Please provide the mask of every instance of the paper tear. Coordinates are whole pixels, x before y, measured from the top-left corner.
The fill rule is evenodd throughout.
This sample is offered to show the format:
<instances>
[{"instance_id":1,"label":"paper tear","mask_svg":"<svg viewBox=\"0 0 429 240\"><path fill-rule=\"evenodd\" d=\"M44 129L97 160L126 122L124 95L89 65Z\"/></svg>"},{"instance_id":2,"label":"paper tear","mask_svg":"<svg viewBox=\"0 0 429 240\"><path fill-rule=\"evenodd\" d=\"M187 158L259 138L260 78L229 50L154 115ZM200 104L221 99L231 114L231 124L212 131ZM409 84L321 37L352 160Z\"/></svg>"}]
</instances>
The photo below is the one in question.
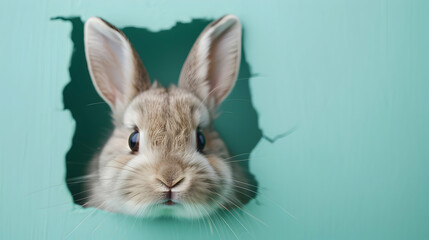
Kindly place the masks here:
<instances>
[{"instance_id":1,"label":"paper tear","mask_svg":"<svg viewBox=\"0 0 429 240\"><path fill-rule=\"evenodd\" d=\"M273 137L269 137L265 135L261 136L265 139L271 143L275 143L276 141L289 135L293 133L297 128L298 127L294 127L280 134L276 135Z\"/></svg>"}]
</instances>

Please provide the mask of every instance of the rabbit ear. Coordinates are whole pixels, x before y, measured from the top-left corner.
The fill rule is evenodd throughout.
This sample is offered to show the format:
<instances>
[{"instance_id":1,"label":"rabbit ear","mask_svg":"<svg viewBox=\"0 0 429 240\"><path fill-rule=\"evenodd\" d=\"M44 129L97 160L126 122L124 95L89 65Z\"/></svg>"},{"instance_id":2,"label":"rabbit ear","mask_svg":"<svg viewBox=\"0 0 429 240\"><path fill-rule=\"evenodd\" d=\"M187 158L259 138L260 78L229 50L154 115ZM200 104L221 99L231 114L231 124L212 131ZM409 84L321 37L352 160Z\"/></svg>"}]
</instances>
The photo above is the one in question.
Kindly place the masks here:
<instances>
[{"instance_id":1,"label":"rabbit ear","mask_svg":"<svg viewBox=\"0 0 429 240\"><path fill-rule=\"evenodd\" d=\"M209 103L212 98L217 107L227 96L233 87L235 83L239 69L241 54L241 25L239 19L235 16L231 15L227 15L209 24L200 35L193 46L185 62L180 75L179 86L190 90L202 100Z\"/></svg>"},{"instance_id":2,"label":"rabbit ear","mask_svg":"<svg viewBox=\"0 0 429 240\"><path fill-rule=\"evenodd\" d=\"M97 17L92 17L87 20L85 24L84 33L85 50L89 71L93 82L100 96L107 102L114 113L122 112L131 100L139 93L149 88L150 84L149 77L140 59L130 43L123 33L118 29L109 23Z\"/></svg>"}]
</instances>

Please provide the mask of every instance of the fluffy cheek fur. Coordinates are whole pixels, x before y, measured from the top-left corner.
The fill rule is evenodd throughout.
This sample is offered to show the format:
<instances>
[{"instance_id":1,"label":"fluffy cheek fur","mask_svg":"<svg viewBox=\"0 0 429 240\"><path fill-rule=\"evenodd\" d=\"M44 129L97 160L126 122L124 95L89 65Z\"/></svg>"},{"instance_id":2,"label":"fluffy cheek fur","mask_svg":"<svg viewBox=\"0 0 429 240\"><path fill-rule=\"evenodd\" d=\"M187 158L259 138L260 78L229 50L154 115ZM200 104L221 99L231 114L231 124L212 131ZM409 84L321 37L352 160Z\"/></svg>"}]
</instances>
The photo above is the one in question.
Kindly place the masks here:
<instances>
[{"instance_id":1,"label":"fluffy cheek fur","mask_svg":"<svg viewBox=\"0 0 429 240\"><path fill-rule=\"evenodd\" d=\"M111 159L105 162L99 162L97 182L93 187L94 197L90 205L110 211L138 216L151 217L169 216L183 218L198 218L206 216L227 205L232 195L232 181L231 167L219 156L210 154L205 156L196 151L184 153L179 156L161 157L159 153L148 151L136 154L130 154L126 141L129 133L125 131L115 131L114 136L108 143L102 152L100 159ZM177 203L172 206L165 205L167 189L159 180L166 167L177 175L184 176L183 182L173 189L173 200ZM209 150L217 145L215 141L209 141L207 146Z\"/></svg>"}]
</instances>

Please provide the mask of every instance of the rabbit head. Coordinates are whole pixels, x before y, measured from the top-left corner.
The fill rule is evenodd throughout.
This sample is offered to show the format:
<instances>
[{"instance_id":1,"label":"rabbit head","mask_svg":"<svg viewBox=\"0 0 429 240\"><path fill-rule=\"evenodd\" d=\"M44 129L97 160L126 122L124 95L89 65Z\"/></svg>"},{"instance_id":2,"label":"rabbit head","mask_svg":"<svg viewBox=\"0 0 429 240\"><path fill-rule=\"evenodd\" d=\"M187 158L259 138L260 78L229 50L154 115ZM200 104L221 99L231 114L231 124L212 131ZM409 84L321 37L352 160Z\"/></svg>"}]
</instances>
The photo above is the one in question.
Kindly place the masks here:
<instances>
[{"instance_id":1,"label":"rabbit head","mask_svg":"<svg viewBox=\"0 0 429 240\"><path fill-rule=\"evenodd\" d=\"M84 31L85 51L91 78L98 93L109 105L112 111L115 127L110 138L91 163L88 201L86 205L115 212L147 217L169 216L187 218L197 218L209 215L219 209L243 205L243 196L252 194L236 188L247 182L246 172L238 165L228 162L229 152L213 126L217 108L234 86L238 72L241 54L241 25L237 17L228 14L208 25L195 42L182 68L178 85L165 88L156 83L151 86L150 79L138 55L127 38L121 31L102 19L94 17L87 20Z\"/></svg>"}]
</instances>

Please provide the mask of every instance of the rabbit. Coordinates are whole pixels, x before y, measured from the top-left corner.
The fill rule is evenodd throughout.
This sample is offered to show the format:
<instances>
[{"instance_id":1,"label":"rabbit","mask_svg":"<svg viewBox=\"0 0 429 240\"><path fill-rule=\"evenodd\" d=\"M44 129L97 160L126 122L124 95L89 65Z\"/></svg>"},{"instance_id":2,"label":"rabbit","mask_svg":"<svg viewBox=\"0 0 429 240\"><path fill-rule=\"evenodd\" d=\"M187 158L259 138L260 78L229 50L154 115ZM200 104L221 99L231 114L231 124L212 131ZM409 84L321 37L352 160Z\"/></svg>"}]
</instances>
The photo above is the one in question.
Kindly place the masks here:
<instances>
[{"instance_id":1,"label":"rabbit","mask_svg":"<svg viewBox=\"0 0 429 240\"><path fill-rule=\"evenodd\" d=\"M219 210L241 207L257 194L249 179L253 177L250 173L237 163L228 161L231 157L225 144L214 128L213 122L217 115L217 108L228 95L235 84L239 69L241 54L241 24L238 18L232 15L225 15L209 24L196 40L182 68L177 86L164 87L157 83L151 85L149 76L137 53L123 32L101 18L92 17L87 20L84 27L85 54L91 78L98 93L110 107L114 124L114 129L110 137L97 155L92 159L88 171L89 180L86 187L88 194L84 207L93 207L112 212L148 218L165 217L196 219L208 216Z\"/></svg>"}]
</instances>

